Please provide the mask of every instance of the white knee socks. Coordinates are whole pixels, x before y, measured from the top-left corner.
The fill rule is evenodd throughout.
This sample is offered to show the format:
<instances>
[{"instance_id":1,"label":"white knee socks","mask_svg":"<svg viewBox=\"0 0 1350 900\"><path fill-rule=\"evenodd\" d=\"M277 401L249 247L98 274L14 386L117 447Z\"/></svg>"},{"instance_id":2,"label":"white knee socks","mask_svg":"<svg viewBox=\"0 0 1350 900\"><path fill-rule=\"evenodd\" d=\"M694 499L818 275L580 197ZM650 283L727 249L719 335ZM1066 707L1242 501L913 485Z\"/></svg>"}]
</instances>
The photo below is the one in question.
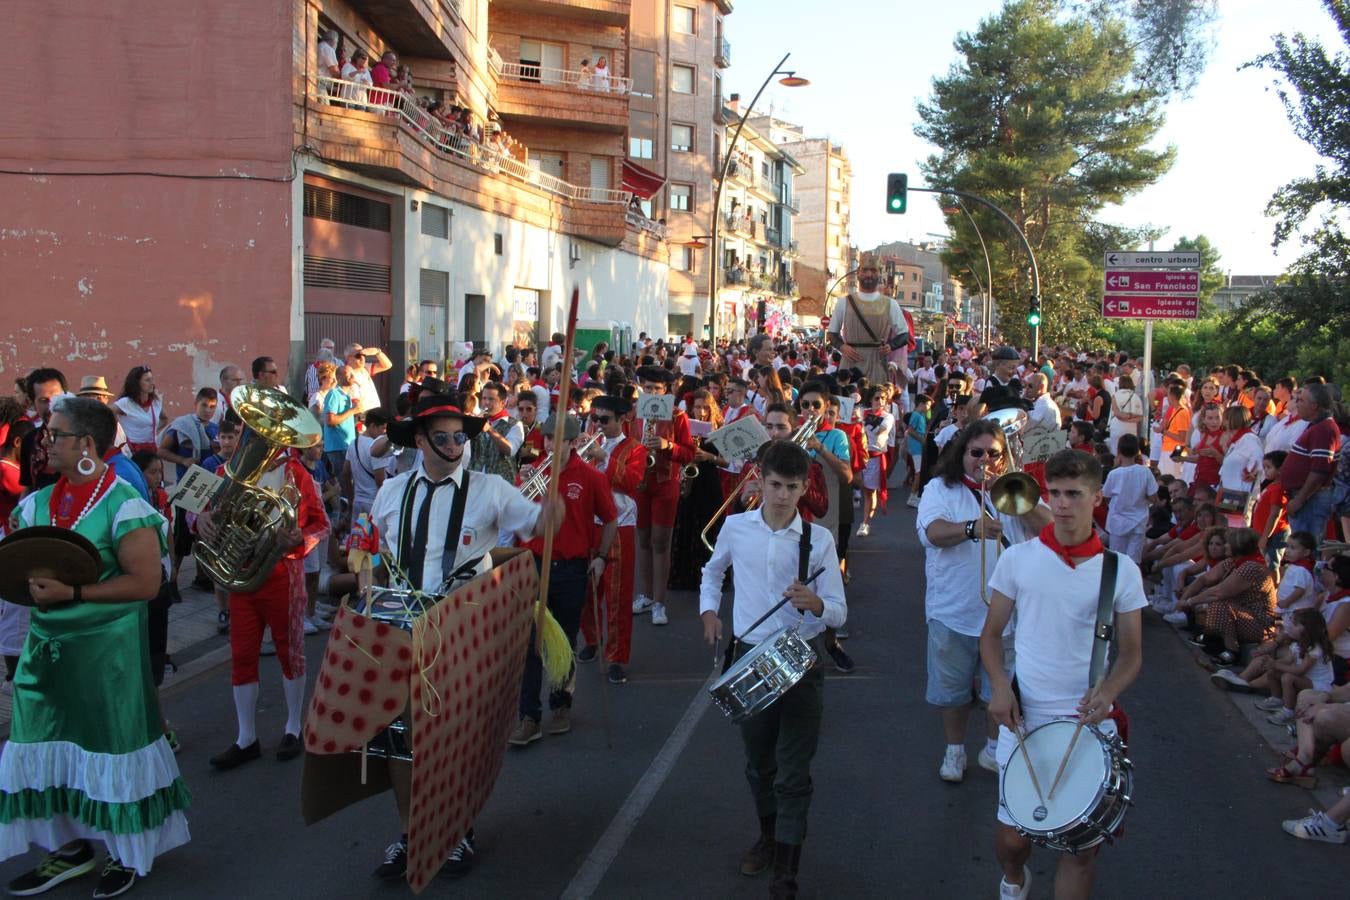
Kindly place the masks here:
<instances>
[{"instance_id":1,"label":"white knee socks","mask_svg":"<svg viewBox=\"0 0 1350 900\"><path fill-rule=\"evenodd\" d=\"M246 748L256 741L256 708L260 685L256 682L233 686L233 695L238 725L238 735L236 743L241 749Z\"/></svg>"},{"instance_id":2,"label":"white knee socks","mask_svg":"<svg viewBox=\"0 0 1350 900\"><path fill-rule=\"evenodd\" d=\"M287 711L286 733L300 737L304 705L305 677L302 675L293 679L283 678L283 686Z\"/></svg>"}]
</instances>

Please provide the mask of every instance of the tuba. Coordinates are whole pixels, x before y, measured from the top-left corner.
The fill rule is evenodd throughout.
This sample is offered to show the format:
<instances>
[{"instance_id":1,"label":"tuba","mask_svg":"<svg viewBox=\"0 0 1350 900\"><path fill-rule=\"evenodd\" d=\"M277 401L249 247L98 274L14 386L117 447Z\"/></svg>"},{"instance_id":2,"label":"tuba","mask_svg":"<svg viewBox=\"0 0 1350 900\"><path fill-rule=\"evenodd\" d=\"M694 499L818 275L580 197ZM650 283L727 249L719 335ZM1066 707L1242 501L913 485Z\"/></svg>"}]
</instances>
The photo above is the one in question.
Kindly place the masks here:
<instances>
[{"instance_id":1,"label":"tuba","mask_svg":"<svg viewBox=\"0 0 1350 900\"><path fill-rule=\"evenodd\" d=\"M287 483L277 492L258 485L263 475L289 450L310 447L322 440L322 427L310 411L281 391L244 384L231 391L230 403L245 425L238 448L225 467L225 481L211 501L216 533L213 540L199 539L194 554L200 567L222 587L234 593L257 590L286 551L276 545L276 532L295 527L300 496L296 488Z\"/></svg>"}]
</instances>

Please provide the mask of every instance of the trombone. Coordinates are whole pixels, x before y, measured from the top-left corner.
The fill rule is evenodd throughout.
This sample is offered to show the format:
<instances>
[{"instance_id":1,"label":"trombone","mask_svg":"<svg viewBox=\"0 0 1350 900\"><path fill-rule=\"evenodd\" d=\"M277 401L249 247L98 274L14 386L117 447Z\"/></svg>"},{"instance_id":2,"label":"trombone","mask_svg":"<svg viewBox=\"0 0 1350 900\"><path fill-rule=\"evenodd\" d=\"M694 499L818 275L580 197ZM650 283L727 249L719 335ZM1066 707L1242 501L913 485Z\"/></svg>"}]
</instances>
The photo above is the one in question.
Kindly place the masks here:
<instances>
[{"instance_id":1,"label":"trombone","mask_svg":"<svg viewBox=\"0 0 1350 900\"><path fill-rule=\"evenodd\" d=\"M1036 479L1022 470L1020 459L1021 434L1027 427L1030 419L1024 409L1011 408L989 412L982 418L996 423L1004 435L1010 469L989 484L987 477L982 479L980 495L980 595L986 606L990 603L987 591L987 566L984 548L990 504L997 512L1010 517L1019 517L1033 510L1040 501L1040 487ZM1002 539L998 545L996 556L1000 556L1004 543Z\"/></svg>"},{"instance_id":2,"label":"trombone","mask_svg":"<svg viewBox=\"0 0 1350 900\"><path fill-rule=\"evenodd\" d=\"M753 479L758 479L761 473L758 464L752 464L746 470L722 504L705 525L700 533L700 540L711 553L715 549L708 536L714 526L727 514L747 483ZM816 433L822 417L813 415L804 420L789 440L801 448ZM746 511L756 509L762 501L762 495L756 494L746 500L744 506Z\"/></svg>"},{"instance_id":3,"label":"trombone","mask_svg":"<svg viewBox=\"0 0 1350 900\"><path fill-rule=\"evenodd\" d=\"M520 493L527 499L532 501L540 499L547 492L549 483L549 476L547 471L554 458L554 453L550 451L534 463L532 471L528 477L521 482ZM583 457L596 443L603 436L603 432L597 430L594 434L586 435L584 440L574 448L573 453Z\"/></svg>"}]
</instances>

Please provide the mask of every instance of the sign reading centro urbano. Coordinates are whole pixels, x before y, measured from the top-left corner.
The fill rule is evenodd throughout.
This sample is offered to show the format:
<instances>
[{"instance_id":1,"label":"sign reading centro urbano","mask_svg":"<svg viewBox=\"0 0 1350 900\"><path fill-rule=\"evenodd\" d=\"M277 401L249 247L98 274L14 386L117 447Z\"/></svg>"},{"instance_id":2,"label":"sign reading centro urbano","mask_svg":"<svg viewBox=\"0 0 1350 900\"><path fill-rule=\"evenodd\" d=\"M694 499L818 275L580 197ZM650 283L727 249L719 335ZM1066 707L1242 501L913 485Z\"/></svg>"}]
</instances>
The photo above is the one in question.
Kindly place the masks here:
<instances>
[{"instance_id":1,"label":"sign reading centro urbano","mask_svg":"<svg viewBox=\"0 0 1350 900\"><path fill-rule=\"evenodd\" d=\"M1102 313L1107 318L1168 319L1193 319L1198 317L1199 271L1200 253L1184 251L1157 252L1111 251L1106 253Z\"/></svg>"}]
</instances>

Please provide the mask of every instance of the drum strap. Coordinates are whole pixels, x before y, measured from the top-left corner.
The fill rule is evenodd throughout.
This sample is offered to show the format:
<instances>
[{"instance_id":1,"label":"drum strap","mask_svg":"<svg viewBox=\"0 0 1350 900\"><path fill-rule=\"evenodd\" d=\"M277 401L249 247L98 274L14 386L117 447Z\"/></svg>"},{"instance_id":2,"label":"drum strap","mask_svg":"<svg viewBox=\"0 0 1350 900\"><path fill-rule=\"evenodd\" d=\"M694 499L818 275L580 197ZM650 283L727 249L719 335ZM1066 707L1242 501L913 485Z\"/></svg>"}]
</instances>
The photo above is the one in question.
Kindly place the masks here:
<instances>
[{"instance_id":1,"label":"drum strap","mask_svg":"<svg viewBox=\"0 0 1350 900\"><path fill-rule=\"evenodd\" d=\"M1113 602L1119 562L1119 558L1116 552L1108 550L1104 552L1094 635L1094 644L1090 664L1089 685L1096 685L1105 669L1107 654L1114 632L1113 621L1114 617Z\"/></svg>"}]
</instances>

